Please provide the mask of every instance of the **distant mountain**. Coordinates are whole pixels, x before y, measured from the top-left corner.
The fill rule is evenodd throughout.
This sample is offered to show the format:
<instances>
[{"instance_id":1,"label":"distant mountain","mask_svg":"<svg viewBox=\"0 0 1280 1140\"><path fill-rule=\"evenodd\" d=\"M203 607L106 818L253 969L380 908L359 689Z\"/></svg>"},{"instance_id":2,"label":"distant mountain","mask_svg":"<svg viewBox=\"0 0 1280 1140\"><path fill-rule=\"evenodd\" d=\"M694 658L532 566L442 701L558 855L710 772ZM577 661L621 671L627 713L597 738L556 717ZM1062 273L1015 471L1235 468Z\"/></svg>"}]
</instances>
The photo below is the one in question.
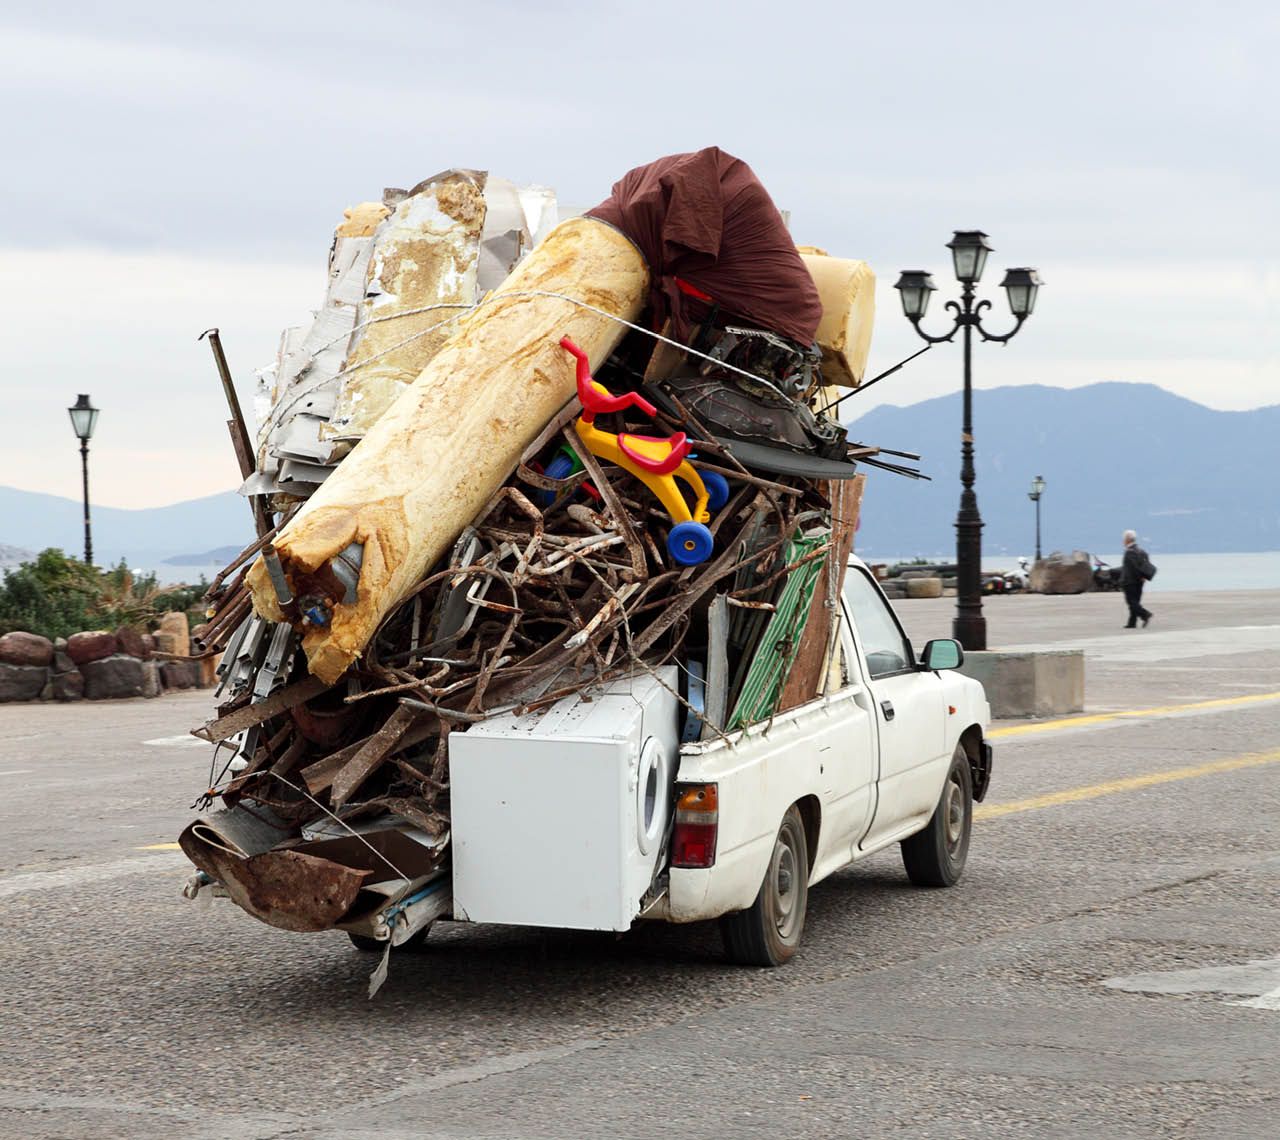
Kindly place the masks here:
<instances>
[{"instance_id":1,"label":"distant mountain","mask_svg":"<svg viewBox=\"0 0 1280 1140\"><path fill-rule=\"evenodd\" d=\"M104 567L125 558L131 567L159 571L165 560L195 550L232 546L237 553L254 538L252 518L246 500L234 492L225 493L157 508L132 510L92 505L91 516L94 561ZM11 543L32 552L55 546L76 557L83 553L83 518L81 501L0 486L0 543Z\"/></svg>"},{"instance_id":2,"label":"distant mountain","mask_svg":"<svg viewBox=\"0 0 1280 1140\"><path fill-rule=\"evenodd\" d=\"M1071 390L1032 385L974 391L974 422L978 502L984 522L984 556L1034 553L1034 508L1026 494L1033 476L1042 474L1048 485L1042 501L1042 550L1078 548L1104 554L1118 552L1122 529L1134 527L1158 561L1158 553L1280 550L1280 405L1244 412L1217 412L1148 384L1102 383ZM905 407L880 406L851 423L850 439L923 454L922 468L934 481L912 481L870 468L856 548L870 556L954 555L954 523L959 497L961 398L958 393ZM132 567L158 571L165 581L181 566L185 577L214 572L254 538L247 502L233 491L160 508L131 510L94 506L92 516L95 561L105 566L126 558ZM80 501L0 487L0 543L19 547L18 555L54 546L77 555L84 544Z\"/></svg>"},{"instance_id":3,"label":"distant mountain","mask_svg":"<svg viewBox=\"0 0 1280 1140\"><path fill-rule=\"evenodd\" d=\"M1041 502L1043 552L1076 548L1103 553L1119 551L1123 529L1134 528L1151 553L1280 551L1280 405L1244 412L1218 412L1149 384L1101 383L1070 390L1029 384L973 392L976 492L983 522L983 555L1034 554L1035 510L1027 495L1033 476L1042 475L1048 485ZM850 423L850 440L923 454L921 466L933 482L912 481L870 468L856 547L869 555L955 554L954 522L959 503L962 400L959 393L905 407L881 406Z\"/></svg>"},{"instance_id":4,"label":"distant mountain","mask_svg":"<svg viewBox=\"0 0 1280 1140\"><path fill-rule=\"evenodd\" d=\"M224 565L228 563L243 549L243 545L231 545L218 547L201 553L196 553L177 555L163 559L164 565L185 566L207 566L213 564Z\"/></svg>"}]
</instances>

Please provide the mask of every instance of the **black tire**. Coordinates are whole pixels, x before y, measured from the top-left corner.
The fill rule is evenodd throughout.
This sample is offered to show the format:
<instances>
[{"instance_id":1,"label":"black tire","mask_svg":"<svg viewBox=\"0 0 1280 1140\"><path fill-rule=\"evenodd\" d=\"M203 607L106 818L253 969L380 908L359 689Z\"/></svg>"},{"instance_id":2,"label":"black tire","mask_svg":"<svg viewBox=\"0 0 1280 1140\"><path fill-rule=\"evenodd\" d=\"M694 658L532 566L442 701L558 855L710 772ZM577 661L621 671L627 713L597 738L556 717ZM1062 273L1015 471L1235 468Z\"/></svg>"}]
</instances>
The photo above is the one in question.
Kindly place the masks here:
<instances>
[{"instance_id":1,"label":"black tire","mask_svg":"<svg viewBox=\"0 0 1280 1140\"><path fill-rule=\"evenodd\" d=\"M789 961L799 946L807 909L809 865L804 823L798 808L793 805L784 816L761 888L752 907L721 917L721 933L728 958L736 964L775 968Z\"/></svg>"},{"instance_id":2,"label":"black tire","mask_svg":"<svg viewBox=\"0 0 1280 1140\"><path fill-rule=\"evenodd\" d=\"M973 820L972 770L963 744L958 743L935 811L924 829L904 840L900 844L905 869L912 883L924 887L950 887L960 880L966 860Z\"/></svg>"}]
</instances>

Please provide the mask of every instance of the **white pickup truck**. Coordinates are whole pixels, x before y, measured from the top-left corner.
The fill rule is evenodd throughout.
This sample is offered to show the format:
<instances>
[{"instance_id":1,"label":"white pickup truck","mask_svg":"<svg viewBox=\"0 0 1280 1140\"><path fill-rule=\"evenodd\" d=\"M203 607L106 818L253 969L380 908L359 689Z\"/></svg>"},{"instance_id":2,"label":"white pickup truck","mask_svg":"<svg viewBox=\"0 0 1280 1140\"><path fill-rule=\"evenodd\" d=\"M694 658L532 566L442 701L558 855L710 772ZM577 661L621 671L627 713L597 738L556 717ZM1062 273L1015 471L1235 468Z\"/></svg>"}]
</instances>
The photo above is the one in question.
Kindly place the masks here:
<instances>
[{"instance_id":1,"label":"white pickup truck","mask_svg":"<svg viewBox=\"0 0 1280 1140\"><path fill-rule=\"evenodd\" d=\"M573 696L544 712L498 718L451 737L452 838L451 902L438 901L429 913L458 920L623 931L639 918L685 923L720 917L728 957L741 964L774 966L787 962L801 942L809 889L837 869L896 842L900 843L907 874L919 886L950 886L958 880L965 864L975 800L983 799L990 779L989 707L980 684L954 671L962 661L961 647L952 640L929 641L919 657L865 565L851 558L843 590L840 653L831 666L827 695L748 729L685 743L675 667L615 683L589 697ZM393 942L409 938L392 924Z\"/></svg>"}]
</instances>

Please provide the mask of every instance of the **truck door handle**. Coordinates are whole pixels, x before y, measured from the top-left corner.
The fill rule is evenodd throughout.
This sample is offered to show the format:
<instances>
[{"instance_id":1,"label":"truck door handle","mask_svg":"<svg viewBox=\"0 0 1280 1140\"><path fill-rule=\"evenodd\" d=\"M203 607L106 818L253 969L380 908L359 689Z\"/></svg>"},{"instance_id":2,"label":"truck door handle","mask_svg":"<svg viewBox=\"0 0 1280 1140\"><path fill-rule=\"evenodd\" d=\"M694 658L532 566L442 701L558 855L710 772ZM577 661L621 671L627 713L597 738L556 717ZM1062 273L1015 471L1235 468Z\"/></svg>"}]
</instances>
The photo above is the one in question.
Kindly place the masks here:
<instances>
[{"instance_id":1,"label":"truck door handle","mask_svg":"<svg viewBox=\"0 0 1280 1140\"><path fill-rule=\"evenodd\" d=\"M894 720L895 712L891 700L886 699L880 702L880 706L882 710L886 722Z\"/></svg>"}]
</instances>

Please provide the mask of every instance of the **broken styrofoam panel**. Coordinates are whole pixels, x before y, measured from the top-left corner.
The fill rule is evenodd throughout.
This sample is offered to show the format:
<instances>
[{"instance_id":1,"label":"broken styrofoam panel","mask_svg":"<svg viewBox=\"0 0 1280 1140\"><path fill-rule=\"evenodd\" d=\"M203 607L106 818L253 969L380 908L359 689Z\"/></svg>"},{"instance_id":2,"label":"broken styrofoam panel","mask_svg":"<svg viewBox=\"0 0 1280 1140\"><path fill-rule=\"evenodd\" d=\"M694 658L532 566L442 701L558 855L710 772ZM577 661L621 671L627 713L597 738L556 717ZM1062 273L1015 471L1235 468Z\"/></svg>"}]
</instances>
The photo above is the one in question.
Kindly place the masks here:
<instances>
[{"instance_id":1,"label":"broken styrofoam panel","mask_svg":"<svg viewBox=\"0 0 1280 1140\"><path fill-rule=\"evenodd\" d=\"M374 236L363 292L343 367L343 375L331 421L321 429L322 439L349 443L362 438L382 414L415 379L453 332L456 323L448 318L463 314L477 299L479 248L487 211L483 175L454 169L421 184L395 205Z\"/></svg>"},{"instance_id":2,"label":"broken styrofoam panel","mask_svg":"<svg viewBox=\"0 0 1280 1140\"><path fill-rule=\"evenodd\" d=\"M348 343L365 290L365 279L375 240L368 229L375 217L384 217L388 211L381 203L367 203L348 209L336 233L329 259L328 283L325 300L309 327L284 330L274 367L262 373L271 383L271 409L259 436L259 467L269 454L280 455L280 439L294 415L301 414L326 418L332 414ZM331 444L325 454L307 450L305 458L331 463L337 460ZM344 236L344 230L353 232L355 236Z\"/></svg>"},{"instance_id":3,"label":"broken styrofoam panel","mask_svg":"<svg viewBox=\"0 0 1280 1140\"><path fill-rule=\"evenodd\" d=\"M372 236L391 210L385 202L366 202L344 209L344 220L335 231L335 237L359 237Z\"/></svg>"},{"instance_id":4,"label":"broken styrofoam panel","mask_svg":"<svg viewBox=\"0 0 1280 1140\"><path fill-rule=\"evenodd\" d=\"M536 246L557 222L555 193L551 188L536 185L521 187L508 179L490 176L485 183L486 217L482 232L478 268L478 287L481 294L487 293L500 285L528 251Z\"/></svg>"}]
</instances>

